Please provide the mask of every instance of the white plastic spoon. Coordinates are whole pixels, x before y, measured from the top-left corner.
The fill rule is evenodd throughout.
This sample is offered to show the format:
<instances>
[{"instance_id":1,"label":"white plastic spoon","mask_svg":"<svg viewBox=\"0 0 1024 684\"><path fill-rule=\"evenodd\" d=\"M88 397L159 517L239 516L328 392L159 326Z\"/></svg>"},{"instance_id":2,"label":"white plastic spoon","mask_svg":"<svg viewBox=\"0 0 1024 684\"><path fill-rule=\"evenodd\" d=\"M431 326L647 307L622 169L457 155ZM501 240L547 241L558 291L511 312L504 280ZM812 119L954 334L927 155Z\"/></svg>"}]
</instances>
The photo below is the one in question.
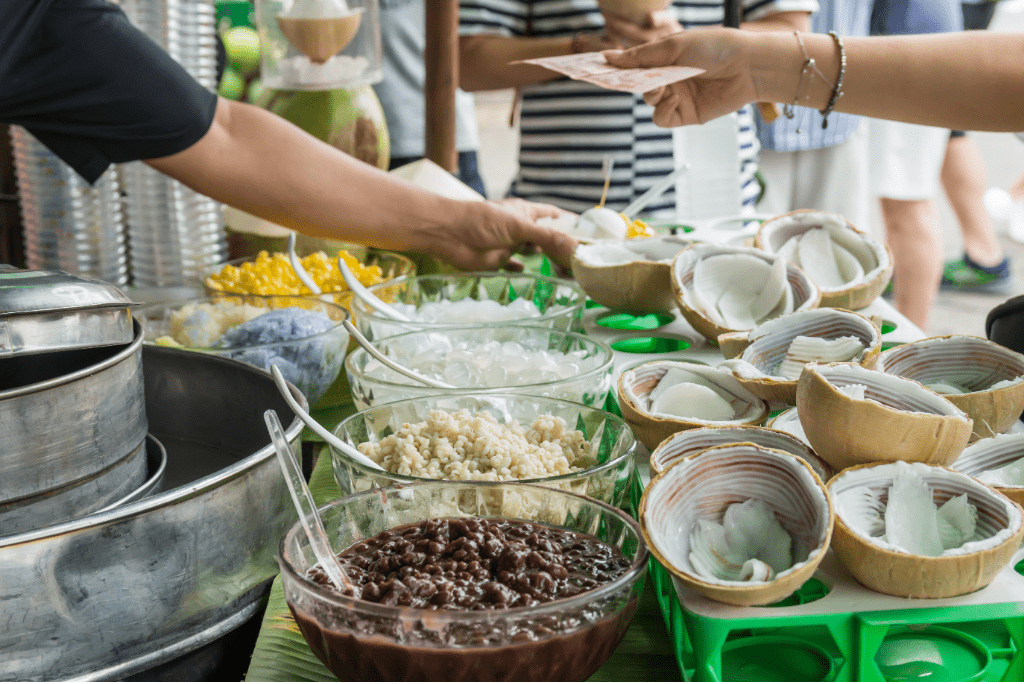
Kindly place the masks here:
<instances>
[{"instance_id":1,"label":"white plastic spoon","mask_svg":"<svg viewBox=\"0 0 1024 684\"><path fill-rule=\"evenodd\" d=\"M431 387L442 389L455 389L454 385L427 377L401 365L380 352L359 330L346 319L343 324L358 344L374 358L386 366L416 381Z\"/></svg>"},{"instance_id":2,"label":"white plastic spoon","mask_svg":"<svg viewBox=\"0 0 1024 684\"><path fill-rule=\"evenodd\" d=\"M631 219L638 213L663 194L675 181L679 177L690 168L690 164L684 162L681 166L675 169L660 180L647 191L623 209L621 213L628 218Z\"/></svg>"},{"instance_id":3,"label":"white plastic spoon","mask_svg":"<svg viewBox=\"0 0 1024 684\"><path fill-rule=\"evenodd\" d=\"M269 409L263 414L287 485L301 522L317 559L322 568L336 588L351 590L355 596L355 587L345 573L331 547L322 521L318 513L310 491L306 483L295 455L292 451L276 413L273 409Z\"/></svg>"},{"instance_id":4,"label":"white plastic spoon","mask_svg":"<svg viewBox=\"0 0 1024 684\"><path fill-rule=\"evenodd\" d=\"M343 258L339 257L338 262L339 269L346 283L353 294L369 306L385 316L394 320L402 322L411 322L411 319L381 300L364 286L354 275Z\"/></svg>"},{"instance_id":5,"label":"white plastic spoon","mask_svg":"<svg viewBox=\"0 0 1024 684\"><path fill-rule=\"evenodd\" d=\"M291 265L301 283L307 287L313 295L321 295L322 291L305 269L298 258L295 251L296 235L293 231L288 237L288 256Z\"/></svg>"},{"instance_id":6,"label":"white plastic spoon","mask_svg":"<svg viewBox=\"0 0 1024 684\"><path fill-rule=\"evenodd\" d=\"M384 471L381 466L355 448L339 438L328 430L305 411L294 398L286 383L284 376L276 365L271 365L271 373L279 391L295 414L315 433L327 442L331 446L341 451L354 460L368 467Z\"/></svg>"}]
</instances>

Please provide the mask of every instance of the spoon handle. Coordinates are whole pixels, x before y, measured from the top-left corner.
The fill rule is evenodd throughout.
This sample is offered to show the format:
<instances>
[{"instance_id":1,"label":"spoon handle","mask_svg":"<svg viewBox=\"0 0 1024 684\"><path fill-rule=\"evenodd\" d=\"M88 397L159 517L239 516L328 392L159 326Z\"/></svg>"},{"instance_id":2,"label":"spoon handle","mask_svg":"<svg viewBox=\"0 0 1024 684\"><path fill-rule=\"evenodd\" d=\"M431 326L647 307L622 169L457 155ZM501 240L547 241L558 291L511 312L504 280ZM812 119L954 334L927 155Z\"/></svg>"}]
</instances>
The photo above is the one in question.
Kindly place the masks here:
<instances>
[{"instance_id":1,"label":"spoon handle","mask_svg":"<svg viewBox=\"0 0 1024 684\"><path fill-rule=\"evenodd\" d=\"M322 291L309 275L299 260L295 252L296 234L293 232L288 235L288 255L290 263L300 282L308 288L312 295L320 295Z\"/></svg>"},{"instance_id":2,"label":"spoon handle","mask_svg":"<svg viewBox=\"0 0 1024 684\"><path fill-rule=\"evenodd\" d=\"M331 547L310 491L304 479L297 459L291 449L277 415L273 409L269 409L263 414L273 442L284 477L301 522L321 567L336 587L354 591L354 587L339 563Z\"/></svg>"},{"instance_id":3,"label":"spoon handle","mask_svg":"<svg viewBox=\"0 0 1024 684\"><path fill-rule=\"evenodd\" d=\"M691 167L688 163L684 163L669 173L634 201L625 207L621 212L625 216L630 219L639 212L664 193L675 181L679 177Z\"/></svg>"},{"instance_id":4,"label":"spoon handle","mask_svg":"<svg viewBox=\"0 0 1024 684\"><path fill-rule=\"evenodd\" d=\"M291 409L304 423L308 427L330 445L365 466L379 470L384 470L381 466L341 439L328 430L305 411L293 397L280 370L276 365L271 365L271 373L280 392Z\"/></svg>"},{"instance_id":5,"label":"spoon handle","mask_svg":"<svg viewBox=\"0 0 1024 684\"><path fill-rule=\"evenodd\" d=\"M339 257L338 262L339 269L346 283L355 296L361 300L368 306L376 310L385 316L401 322L410 322L409 318L381 300L364 286L354 275L343 258Z\"/></svg>"},{"instance_id":6,"label":"spoon handle","mask_svg":"<svg viewBox=\"0 0 1024 684\"><path fill-rule=\"evenodd\" d=\"M430 387L441 389L454 389L454 386L445 382L432 379L399 364L380 352L361 332L346 319L343 324L352 336L371 356L386 366L414 380Z\"/></svg>"}]
</instances>

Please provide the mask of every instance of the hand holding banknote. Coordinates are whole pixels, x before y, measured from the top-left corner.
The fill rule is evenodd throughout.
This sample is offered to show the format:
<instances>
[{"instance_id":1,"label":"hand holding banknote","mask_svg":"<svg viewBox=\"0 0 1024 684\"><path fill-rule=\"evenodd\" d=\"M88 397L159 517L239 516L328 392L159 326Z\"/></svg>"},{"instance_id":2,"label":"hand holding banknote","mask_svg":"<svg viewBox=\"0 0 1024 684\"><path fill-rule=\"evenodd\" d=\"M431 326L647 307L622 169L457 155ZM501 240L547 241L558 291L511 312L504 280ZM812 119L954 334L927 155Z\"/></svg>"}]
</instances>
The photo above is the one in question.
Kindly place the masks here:
<instances>
[{"instance_id":1,"label":"hand holding banknote","mask_svg":"<svg viewBox=\"0 0 1024 684\"><path fill-rule=\"evenodd\" d=\"M605 54L617 54L618 51L606 51L602 53L588 53L564 55L524 60L515 63L535 64L557 72L576 80L582 80L607 89L629 92L639 94L658 89L666 85L704 73L703 69L681 66L668 66L633 68L625 68L612 64L606 59Z\"/></svg>"}]
</instances>

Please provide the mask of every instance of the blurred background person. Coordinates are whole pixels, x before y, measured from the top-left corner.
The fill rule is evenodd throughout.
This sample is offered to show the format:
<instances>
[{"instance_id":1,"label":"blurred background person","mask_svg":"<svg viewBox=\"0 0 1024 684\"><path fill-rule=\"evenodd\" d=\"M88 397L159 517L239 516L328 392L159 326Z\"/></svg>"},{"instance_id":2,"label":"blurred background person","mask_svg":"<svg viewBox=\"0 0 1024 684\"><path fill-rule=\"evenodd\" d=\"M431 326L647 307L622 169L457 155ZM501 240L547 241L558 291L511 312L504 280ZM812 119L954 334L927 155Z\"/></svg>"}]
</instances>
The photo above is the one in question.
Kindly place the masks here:
<instances>
[{"instance_id":1,"label":"blurred background person","mask_svg":"<svg viewBox=\"0 0 1024 684\"><path fill-rule=\"evenodd\" d=\"M460 9L460 77L462 87L470 91L515 88L521 89L519 168L509 194L580 212L599 204L604 190L603 163L607 155L614 165L606 201L614 209L627 205L686 160L674 158L672 133L654 126L651 107L638 95L602 89L584 82L568 80L549 70L532 65L509 65L516 60L595 51L656 40L686 29L721 25L726 17L724 0L689 1L676 0L640 17L623 17L601 9L598 0L465 0ZM809 30L808 15L819 7L816 0L743 0L744 30ZM751 106L739 110L737 143L737 176L742 204L752 208L761 189L756 177L758 145ZM643 212L647 215L675 214L675 193L671 188Z\"/></svg>"},{"instance_id":2,"label":"blurred background person","mask_svg":"<svg viewBox=\"0 0 1024 684\"><path fill-rule=\"evenodd\" d=\"M822 127L823 118L819 110L809 107L795 106L792 119L783 115L769 123L758 115L758 129L761 148L759 168L766 187L757 205L758 211L776 216L798 209L812 209L838 213L859 229L870 233L871 216L867 126L862 123L862 117L835 112L830 115L827 128ZM867 36L870 30L872 4L871 0L820 0L820 9L810 17L813 33L827 33L833 30L842 36Z\"/></svg>"},{"instance_id":3,"label":"blurred background person","mask_svg":"<svg viewBox=\"0 0 1024 684\"><path fill-rule=\"evenodd\" d=\"M986 210L984 198L987 186L984 159L974 140L964 130L952 130L950 135L941 172L941 182L948 201L956 216L963 240L963 257L944 263L941 287L967 291L1007 292L1011 285L1010 262L1001 245ZM984 30L988 28L996 10L996 2L992 0L960 0L964 30Z\"/></svg>"},{"instance_id":4,"label":"blurred background person","mask_svg":"<svg viewBox=\"0 0 1024 684\"><path fill-rule=\"evenodd\" d=\"M423 158L425 151L425 109L424 94L425 72L424 52L426 40L425 27L425 0L379 0L382 47L383 51L383 80L373 86L384 110L390 136L391 150L390 168L394 169ZM456 147L458 154L458 176L461 181L486 197L485 185L480 173L478 162L479 137L473 95L460 89L456 93L455 109L456 119Z\"/></svg>"},{"instance_id":5,"label":"blurred background person","mask_svg":"<svg viewBox=\"0 0 1024 684\"><path fill-rule=\"evenodd\" d=\"M948 129L877 119L870 122L870 155L874 192L879 198L886 240L894 256L893 287L894 303L898 311L921 329L926 329L943 271L941 222L936 198L939 188L941 170L950 133ZM872 35L904 35L962 31L962 16L959 2L952 0L876 0L872 9L871 30Z\"/></svg>"}]
</instances>

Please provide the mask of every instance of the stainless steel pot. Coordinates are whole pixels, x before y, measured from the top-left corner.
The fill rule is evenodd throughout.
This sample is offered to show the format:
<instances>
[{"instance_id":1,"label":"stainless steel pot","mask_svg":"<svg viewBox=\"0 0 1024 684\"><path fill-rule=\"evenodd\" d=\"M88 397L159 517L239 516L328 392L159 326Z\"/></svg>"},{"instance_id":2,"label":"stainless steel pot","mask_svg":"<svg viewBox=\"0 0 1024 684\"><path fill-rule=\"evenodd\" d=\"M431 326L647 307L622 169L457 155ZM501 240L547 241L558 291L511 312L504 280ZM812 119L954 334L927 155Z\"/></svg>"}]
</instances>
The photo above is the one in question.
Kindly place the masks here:
<instances>
[{"instance_id":1,"label":"stainless steel pot","mask_svg":"<svg viewBox=\"0 0 1024 684\"><path fill-rule=\"evenodd\" d=\"M99 510L103 511L129 504L160 492L163 488L164 477L167 464L167 452L161 442L152 435L147 435L145 444L146 450L146 478L140 486L123 497Z\"/></svg>"},{"instance_id":2,"label":"stainless steel pot","mask_svg":"<svg viewBox=\"0 0 1024 684\"><path fill-rule=\"evenodd\" d=\"M280 537L297 518L267 434L262 412L273 407L287 426L288 440L297 446L302 426L279 395L269 375L246 364L198 353L146 345L143 351L147 413L151 430L169 452L164 491L149 498L53 527L0 539L0 616L0 680L120 679L144 672L211 643L245 623L258 610L277 571L274 553Z\"/></svg>"},{"instance_id":3,"label":"stainless steel pot","mask_svg":"<svg viewBox=\"0 0 1024 684\"><path fill-rule=\"evenodd\" d=\"M102 347L0 358L0 502L12 502L56 491L106 471L142 445L148 431L144 402L142 360L143 331L137 320L133 325L134 341L120 347Z\"/></svg>"}]
</instances>

